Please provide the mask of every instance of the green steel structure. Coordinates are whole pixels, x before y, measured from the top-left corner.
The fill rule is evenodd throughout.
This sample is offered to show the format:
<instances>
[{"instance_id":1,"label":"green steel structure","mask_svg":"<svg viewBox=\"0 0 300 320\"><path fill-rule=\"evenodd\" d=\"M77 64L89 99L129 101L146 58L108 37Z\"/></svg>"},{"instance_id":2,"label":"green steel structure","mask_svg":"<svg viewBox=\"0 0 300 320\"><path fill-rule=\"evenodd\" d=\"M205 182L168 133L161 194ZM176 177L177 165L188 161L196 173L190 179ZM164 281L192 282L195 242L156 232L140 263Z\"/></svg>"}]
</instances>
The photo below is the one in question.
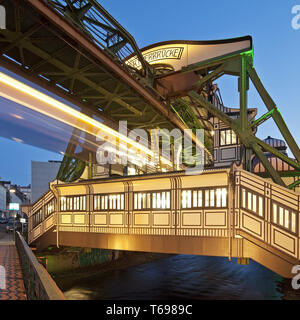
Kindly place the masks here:
<instances>
[{"instance_id":1,"label":"green steel structure","mask_svg":"<svg viewBox=\"0 0 300 320\"><path fill-rule=\"evenodd\" d=\"M280 175L272 166L263 152L269 152L294 168L294 176L300 176L300 150L276 105L264 87L254 68L252 43L249 51L236 52L190 65L176 72L177 75L196 75L197 79L187 88L179 93L165 94L158 90L157 84L164 76L175 73L172 69L155 67L148 63L132 36L95 0L5 0L0 3L6 7L7 15L7 29L0 31L0 64L12 71L77 105L83 113L98 117L113 128L117 128L117 121L126 120L129 128L154 128L205 129L205 150L207 158L206 165L213 165L213 129L208 119L213 116L218 118L235 132L244 147L243 162L244 169L251 171L251 161L253 153L259 158L269 175L278 185L286 186ZM67 149L57 178L63 181L72 182L79 178L87 165L91 166L95 159L88 147L76 154L80 134L75 130ZM211 101L211 88L214 82L223 75L238 77L240 101L240 114L238 119L232 119L227 113L223 104L217 105ZM255 136L258 127L272 117L295 159L291 159ZM248 119L247 96L250 79L261 97L267 110L265 115L256 120ZM128 57L138 58L140 68L135 68L126 62ZM300 180L286 187L292 188L300 184Z\"/></svg>"}]
</instances>

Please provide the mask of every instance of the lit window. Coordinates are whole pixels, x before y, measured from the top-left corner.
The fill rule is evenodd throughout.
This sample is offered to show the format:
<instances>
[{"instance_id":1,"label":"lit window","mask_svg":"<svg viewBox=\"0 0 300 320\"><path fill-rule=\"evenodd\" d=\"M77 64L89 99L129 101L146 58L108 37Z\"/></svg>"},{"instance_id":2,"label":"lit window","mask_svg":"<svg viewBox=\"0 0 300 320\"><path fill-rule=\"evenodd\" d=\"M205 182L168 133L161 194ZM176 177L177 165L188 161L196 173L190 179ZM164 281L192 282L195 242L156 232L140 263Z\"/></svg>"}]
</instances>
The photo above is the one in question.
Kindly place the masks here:
<instances>
[{"instance_id":1,"label":"lit window","mask_svg":"<svg viewBox=\"0 0 300 320\"><path fill-rule=\"evenodd\" d=\"M249 191L248 193L248 197L247 201L248 199L247 204L249 206L247 206L249 210L252 210L252 195Z\"/></svg>"},{"instance_id":2,"label":"lit window","mask_svg":"<svg viewBox=\"0 0 300 320\"><path fill-rule=\"evenodd\" d=\"M124 194L114 194L112 195L94 195L94 210L124 210ZM84 209L85 207L85 201L87 200L83 196L81 205Z\"/></svg>"},{"instance_id":3,"label":"lit window","mask_svg":"<svg viewBox=\"0 0 300 320\"><path fill-rule=\"evenodd\" d=\"M245 208L246 208L246 190L244 189L242 189L242 207Z\"/></svg>"},{"instance_id":4,"label":"lit window","mask_svg":"<svg viewBox=\"0 0 300 320\"><path fill-rule=\"evenodd\" d=\"M217 208L221 207L221 199L222 193L221 189L217 189L216 192L216 207L219 207Z\"/></svg>"},{"instance_id":5,"label":"lit window","mask_svg":"<svg viewBox=\"0 0 300 320\"><path fill-rule=\"evenodd\" d=\"M198 207L198 191L193 191L193 207Z\"/></svg>"},{"instance_id":6,"label":"lit window","mask_svg":"<svg viewBox=\"0 0 300 320\"><path fill-rule=\"evenodd\" d=\"M209 207L210 202L209 201L209 197L210 199L209 194L209 190L205 190L205 207Z\"/></svg>"},{"instance_id":7,"label":"lit window","mask_svg":"<svg viewBox=\"0 0 300 320\"><path fill-rule=\"evenodd\" d=\"M210 190L210 206L213 207L214 207L214 202L215 198L214 200L215 196L214 198L215 190Z\"/></svg>"},{"instance_id":8,"label":"lit window","mask_svg":"<svg viewBox=\"0 0 300 320\"><path fill-rule=\"evenodd\" d=\"M252 207L253 209L252 210L256 212L257 212L257 197L254 193L252 196Z\"/></svg>"},{"instance_id":9,"label":"lit window","mask_svg":"<svg viewBox=\"0 0 300 320\"><path fill-rule=\"evenodd\" d=\"M51 215L55 210L55 199L53 199L45 205L45 218Z\"/></svg>"},{"instance_id":10,"label":"lit window","mask_svg":"<svg viewBox=\"0 0 300 320\"><path fill-rule=\"evenodd\" d=\"M227 205L227 190L228 189L224 188L222 190L222 207L226 207Z\"/></svg>"},{"instance_id":11,"label":"lit window","mask_svg":"<svg viewBox=\"0 0 300 320\"><path fill-rule=\"evenodd\" d=\"M279 225L284 228L294 233L296 233L297 225L297 217L296 213L288 209L281 207L281 205L273 202L272 207L272 218L273 216L272 222Z\"/></svg>"},{"instance_id":12,"label":"lit window","mask_svg":"<svg viewBox=\"0 0 300 320\"><path fill-rule=\"evenodd\" d=\"M225 129L227 130L221 130L220 133L220 145L223 146L228 145L237 144L237 139L236 135L234 131L229 129Z\"/></svg>"},{"instance_id":13,"label":"lit window","mask_svg":"<svg viewBox=\"0 0 300 320\"><path fill-rule=\"evenodd\" d=\"M291 214L291 231L295 233L296 233L296 215L293 211Z\"/></svg>"},{"instance_id":14,"label":"lit window","mask_svg":"<svg viewBox=\"0 0 300 320\"><path fill-rule=\"evenodd\" d=\"M273 222L276 223L277 223L277 204L274 203L273 206Z\"/></svg>"},{"instance_id":15,"label":"lit window","mask_svg":"<svg viewBox=\"0 0 300 320\"><path fill-rule=\"evenodd\" d=\"M284 224L284 209L280 207L279 210L279 224L283 226Z\"/></svg>"},{"instance_id":16,"label":"lit window","mask_svg":"<svg viewBox=\"0 0 300 320\"><path fill-rule=\"evenodd\" d=\"M147 206L145 207L150 208L151 208L151 194L149 193L147 193Z\"/></svg>"},{"instance_id":17,"label":"lit window","mask_svg":"<svg viewBox=\"0 0 300 320\"><path fill-rule=\"evenodd\" d=\"M285 221L284 219L285 223L284 221L284 227L288 229L289 227L289 211L287 210L285 210Z\"/></svg>"},{"instance_id":18,"label":"lit window","mask_svg":"<svg viewBox=\"0 0 300 320\"><path fill-rule=\"evenodd\" d=\"M166 208L170 208L170 192L167 192L166 195Z\"/></svg>"},{"instance_id":19,"label":"lit window","mask_svg":"<svg viewBox=\"0 0 300 320\"><path fill-rule=\"evenodd\" d=\"M108 196L105 196L105 205L104 209L107 210L108 210Z\"/></svg>"},{"instance_id":20,"label":"lit window","mask_svg":"<svg viewBox=\"0 0 300 320\"><path fill-rule=\"evenodd\" d=\"M198 193L198 207L202 207L203 203L202 194L202 190L199 190Z\"/></svg>"},{"instance_id":21,"label":"lit window","mask_svg":"<svg viewBox=\"0 0 300 320\"><path fill-rule=\"evenodd\" d=\"M259 196L259 213L258 211L259 215L259 216L263 216L263 197Z\"/></svg>"},{"instance_id":22,"label":"lit window","mask_svg":"<svg viewBox=\"0 0 300 320\"><path fill-rule=\"evenodd\" d=\"M162 192L162 196L161 205L163 206L161 206L164 210L166 207L166 192Z\"/></svg>"},{"instance_id":23,"label":"lit window","mask_svg":"<svg viewBox=\"0 0 300 320\"><path fill-rule=\"evenodd\" d=\"M138 194L135 193L134 196L134 209L137 209L138 207Z\"/></svg>"},{"instance_id":24,"label":"lit window","mask_svg":"<svg viewBox=\"0 0 300 320\"><path fill-rule=\"evenodd\" d=\"M182 208L191 208L192 206L192 191L190 190L185 190L183 191L182 192Z\"/></svg>"},{"instance_id":25,"label":"lit window","mask_svg":"<svg viewBox=\"0 0 300 320\"><path fill-rule=\"evenodd\" d=\"M182 208L184 208L185 210L186 206L186 191L182 191Z\"/></svg>"},{"instance_id":26,"label":"lit window","mask_svg":"<svg viewBox=\"0 0 300 320\"><path fill-rule=\"evenodd\" d=\"M153 209L156 209L157 208L156 203L156 193L153 193L152 198L152 205Z\"/></svg>"},{"instance_id":27,"label":"lit window","mask_svg":"<svg viewBox=\"0 0 300 320\"><path fill-rule=\"evenodd\" d=\"M222 146L226 145L226 132L227 131L223 130L221 131L220 132L220 145Z\"/></svg>"},{"instance_id":28,"label":"lit window","mask_svg":"<svg viewBox=\"0 0 300 320\"><path fill-rule=\"evenodd\" d=\"M161 194L159 193L157 193L157 208L161 208Z\"/></svg>"}]
</instances>

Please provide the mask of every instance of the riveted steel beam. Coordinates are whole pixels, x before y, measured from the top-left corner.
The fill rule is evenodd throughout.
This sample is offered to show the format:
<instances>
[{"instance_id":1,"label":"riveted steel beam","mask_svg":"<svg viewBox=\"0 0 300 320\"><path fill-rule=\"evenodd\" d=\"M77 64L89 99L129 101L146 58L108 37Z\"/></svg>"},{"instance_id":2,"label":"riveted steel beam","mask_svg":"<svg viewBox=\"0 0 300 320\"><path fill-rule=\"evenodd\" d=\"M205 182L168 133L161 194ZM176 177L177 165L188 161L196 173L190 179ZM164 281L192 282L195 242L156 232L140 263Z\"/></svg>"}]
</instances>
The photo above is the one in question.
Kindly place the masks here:
<instances>
[{"instance_id":1,"label":"riveted steel beam","mask_svg":"<svg viewBox=\"0 0 300 320\"><path fill-rule=\"evenodd\" d=\"M261 149L256 142L251 142L251 146L257 156L261 161L265 168L268 172L272 178L274 182L282 186L286 187L285 183L284 182L278 173L274 168L270 162L268 160L264 153Z\"/></svg>"},{"instance_id":2,"label":"riveted steel beam","mask_svg":"<svg viewBox=\"0 0 300 320\"><path fill-rule=\"evenodd\" d=\"M247 70L252 81L256 89L260 95L264 103L269 111L274 110L272 117L289 147L299 164L300 162L300 150L295 140L289 130L282 116L275 103L266 90L261 81L254 67L248 64Z\"/></svg>"}]
</instances>

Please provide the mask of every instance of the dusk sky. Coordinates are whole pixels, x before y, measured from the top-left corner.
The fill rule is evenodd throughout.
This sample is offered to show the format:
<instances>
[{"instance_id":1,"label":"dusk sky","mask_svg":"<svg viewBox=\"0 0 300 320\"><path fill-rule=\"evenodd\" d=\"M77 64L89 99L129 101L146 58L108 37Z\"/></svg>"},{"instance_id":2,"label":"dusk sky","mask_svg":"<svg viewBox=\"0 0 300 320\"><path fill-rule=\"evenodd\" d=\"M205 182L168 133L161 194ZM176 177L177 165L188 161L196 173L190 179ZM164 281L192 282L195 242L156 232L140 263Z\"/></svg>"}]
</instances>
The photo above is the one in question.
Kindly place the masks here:
<instances>
[{"instance_id":1,"label":"dusk sky","mask_svg":"<svg viewBox=\"0 0 300 320\"><path fill-rule=\"evenodd\" d=\"M214 2L197 0L184 1L154 0L150 1L132 0L123 1L99 0L106 10L112 14L134 37L140 47L166 40L212 40L230 38L248 35L253 36L254 50L254 64L259 75L266 88L278 106L285 120L297 143L300 144L300 132L299 128L300 120L300 61L299 57L300 47L300 30L294 30L291 25L293 6L300 3L294 0L279 0L275 1L267 0L260 1L256 0L215 0ZM1 162L0 178L24 185L30 183L30 166L31 160L42 161L61 159L61 155L45 151L2 138L0 138ZM225 78L218 82L225 105L229 107L238 107L237 78ZM258 132L259 138L265 138L270 135L276 138L281 137L271 118ZM259 115L266 113L266 108L252 87L249 93L249 106L258 108ZM5 101L1 100L1 107L10 107Z\"/></svg>"}]
</instances>

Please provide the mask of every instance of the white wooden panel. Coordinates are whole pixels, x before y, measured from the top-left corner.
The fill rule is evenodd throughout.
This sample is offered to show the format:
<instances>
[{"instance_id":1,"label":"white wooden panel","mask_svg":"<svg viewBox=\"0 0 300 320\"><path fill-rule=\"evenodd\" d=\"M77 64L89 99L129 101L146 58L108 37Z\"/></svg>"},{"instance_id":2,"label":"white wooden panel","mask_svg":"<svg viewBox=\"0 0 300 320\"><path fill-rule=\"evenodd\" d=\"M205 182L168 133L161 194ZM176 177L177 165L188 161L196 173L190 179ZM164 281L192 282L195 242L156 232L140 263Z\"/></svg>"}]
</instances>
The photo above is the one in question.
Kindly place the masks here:
<instances>
[{"instance_id":1,"label":"white wooden panel","mask_svg":"<svg viewBox=\"0 0 300 320\"><path fill-rule=\"evenodd\" d=\"M147 213L143 214L135 214L134 217L135 225L149 225L149 214L145 214Z\"/></svg>"},{"instance_id":2,"label":"white wooden panel","mask_svg":"<svg viewBox=\"0 0 300 320\"><path fill-rule=\"evenodd\" d=\"M121 214L110 214L110 224L113 225L122 225L123 223L123 215Z\"/></svg>"},{"instance_id":3,"label":"white wooden panel","mask_svg":"<svg viewBox=\"0 0 300 320\"><path fill-rule=\"evenodd\" d=\"M79 214L75 214L74 217L74 224L84 224L85 222L85 216L84 214L80 214L79 216Z\"/></svg>"},{"instance_id":4,"label":"white wooden panel","mask_svg":"<svg viewBox=\"0 0 300 320\"><path fill-rule=\"evenodd\" d=\"M107 215L105 214L97 214L94 216L95 222L95 224L104 225L108 224L107 223Z\"/></svg>"},{"instance_id":5,"label":"white wooden panel","mask_svg":"<svg viewBox=\"0 0 300 320\"><path fill-rule=\"evenodd\" d=\"M71 222L71 215L69 214L62 214L61 217L61 223L64 224L70 224Z\"/></svg>"},{"instance_id":6,"label":"white wooden panel","mask_svg":"<svg viewBox=\"0 0 300 320\"><path fill-rule=\"evenodd\" d=\"M162 226L169 225L169 214L160 213L162 214L157 213L152 215L154 220L153 224L157 226Z\"/></svg>"},{"instance_id":7,"label":"white wooden panel","mask_svg":"<svg viewBox=\"0 0 300 320\"><path fill-rule=\"evenodd\" d=\"M201 214L199 213L183 213L183 226L200 226L201 224Z\"/></svg>"},{"instance_id":8,"label":"white wooden panel","mask_svg":"<svg viewBox=\"0 0 300 320\"><path fill-rule=\"evenodd\" d=\"M226 225L226 212L205 212L205 226L210 226L225 227Z\"/></svg>"}]
</instances>

